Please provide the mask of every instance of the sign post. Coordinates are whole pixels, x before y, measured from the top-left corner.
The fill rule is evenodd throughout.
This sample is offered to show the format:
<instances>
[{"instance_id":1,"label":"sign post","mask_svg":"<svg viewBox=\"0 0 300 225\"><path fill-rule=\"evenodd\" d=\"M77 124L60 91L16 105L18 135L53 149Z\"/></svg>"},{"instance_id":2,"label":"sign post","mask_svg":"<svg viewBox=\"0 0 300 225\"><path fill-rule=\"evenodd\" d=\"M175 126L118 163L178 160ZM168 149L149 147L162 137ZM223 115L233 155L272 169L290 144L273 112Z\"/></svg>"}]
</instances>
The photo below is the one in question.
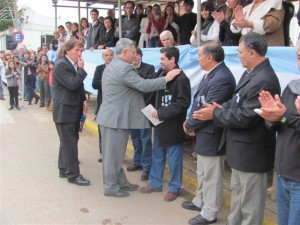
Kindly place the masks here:
<instances>
[{"instance_id":1,"label":"sign post","mask_svg":"<svg viewBox=\"0 0 300 225\"><path fill-rule=\"evenodd\" d=\"M18 31L13 33L14 38L17 43L21 43L24 39L24 36L22 32Z\"/></svg>"}]
</instances>

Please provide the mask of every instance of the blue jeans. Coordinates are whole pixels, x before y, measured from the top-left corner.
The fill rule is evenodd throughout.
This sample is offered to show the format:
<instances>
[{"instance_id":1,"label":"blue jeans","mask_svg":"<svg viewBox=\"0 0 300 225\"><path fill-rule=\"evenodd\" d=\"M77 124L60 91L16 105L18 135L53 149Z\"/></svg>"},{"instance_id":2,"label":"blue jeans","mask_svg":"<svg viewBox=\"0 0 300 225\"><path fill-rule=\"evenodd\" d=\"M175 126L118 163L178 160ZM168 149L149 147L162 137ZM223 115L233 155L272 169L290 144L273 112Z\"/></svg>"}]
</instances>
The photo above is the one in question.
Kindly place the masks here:
<instances>
[{"instance_id":1,"label":"blue jeans","mask_svg":"<svg viewBox=\"0 0 300 225\"><path fill-rule=\"evenodd\" d=\"M164 147L160 147L159 144L157 131L158 130L154 129L154 141L152 155L152 164L149 177L150 181L149 186L158 190L162 190L163 182L163 177L166 161L167 159L170 170L169 192L175 193L179 192L182 185L183 161L183 144L176 145Z\"/></svg>"},{"instance_id":2,"label":"blue jeans","mask_svg":"<svg viewBox=\"0 0 300 225\"><path fill-rule=\"evenodd\" d=\"M276 185L277 207L278 224L281 225L298 225L300 220L300 183L286 179L280 176L277 176Z\"/></svg>"},{"instance_id":3,"label":"blue jeans","mask_svg":"<svg viewBox=\"0 0 300 225\"><path fill-rule=\"evenodd\" d=\"M132 129L130 130L130 134L132 141L134 149L134 153L133 162L134 164L142 166L144 170L150 170L151 166L152 156L152 146L151 137L152 131L151 127L146 129Z\"/></svg>"}]
</instances>

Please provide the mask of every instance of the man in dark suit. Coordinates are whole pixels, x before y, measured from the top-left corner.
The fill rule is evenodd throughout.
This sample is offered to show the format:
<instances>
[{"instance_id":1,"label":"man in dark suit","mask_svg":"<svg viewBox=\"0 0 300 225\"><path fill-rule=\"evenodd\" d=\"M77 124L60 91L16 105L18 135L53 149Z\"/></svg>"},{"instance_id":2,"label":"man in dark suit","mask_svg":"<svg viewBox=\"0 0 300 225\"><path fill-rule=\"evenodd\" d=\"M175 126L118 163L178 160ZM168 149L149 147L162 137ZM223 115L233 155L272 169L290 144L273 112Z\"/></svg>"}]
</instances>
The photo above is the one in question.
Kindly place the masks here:
<instances>
[{"instance_id":1,"label":"man in dark suit","mask_svg":"<svg viewBox=\"0 0 300 225\"><path fill-rule=\"evenodd\" d=\"M193 117L200 120L204 121L213 119L215 126L225 128L220 145L221 148L226 141L226 158L229 165L232 169L231 186L232 190L231 199L231 211L228 217L227 225L246 224L263 224L264 209L266 196L267 184L267 172L273 168L274 163L275 145L276 137L275 132L266 128L264 119L254 112L254 108L260 108L260 104L258 99L259 93L263 90L269 91L272 95L280 93L280 85L277 77L266 56L268 46L265 38L257 33L252 32L243 36L238 48L239 53L239 57L243 66L247 69L243 74L237 86L231 99L221 105L214 103L212 104L204 103L205 108L194 112Z\"/></svg>"},{"instance_id":2,"label":"man in dark suit","mask_svg":"<svg viewBox=\"0 0 300 225\"><path fill-rule=\"evenodd\" d=\"M127 167L127 171L144 170L141 176L141 180L145 181L149 179L149 174L151 166L152 156L152 128L146 128L144 129L131 129L130 134L134 149L133 164ZM140 77L147 79L152 78L154 74L155 70L154 66L146 63L142 62L142 58L143 54L140 48L136 47L136 57L134 61L133 60L133 65L136 69ZM153 92L148 93L144 93L145 105L149 105Z\"/></svg>"},{"instance_id":3,"label":"man in dark suit","mask_svg":"<svg viewBox=\"0 0 300 225\"><path fill-rule=\"evenodd\" d=\"M113 50L109 49L105 49L102 53L102 57L104 61L104 64L97 66L95 71L93 80L92 85L93 88L98 90L97 95L97 104L95 112L95 114L96 116L98 112L101 104L102 102L102 76L103 72L106 67L112 60L114 56L114 54ZM100 126L98 125L99 144L100 156L98 160L98 162L102 162L102 156L101 141L101 137Z\"/></svg>"},{"instance_id":4,"label":"man in dark suit","mask_svg":"<svg viewBox=\"0 0 300 225\"><path fill-rule=\"evenodd\" d=\"M53 75L53 101L54 105L53 110L53 117L60 140L59 156L58 161L59 177L63 178L67 178L69 183L73 183L78 185L87 186L91 182L87 180L80 175L78 156L78 145L80 121L82 114L86 114L87 110L87 107L83 82L87 74L83 67L84 67L84 62L81 56L82 55L83 45L78 39L69 39L64 45L63 57L55 64Z\"/></svg>"},{"instance_id":5,"label":"man in dark suit","mask_svg":"<svg viewBox=\"0 0 300 225\"><path fill-rule=\"evenodd\" d=\"M202 225L216 222L217 218L217 214L222 205L223 187L223 181L225 154L225 146L219 150L219 146L224 128L214 126L213 120L205 121L197 120L192 117L194 111L202 109L204 102L211 103L215 102L221 104L230 99L236 86L235 80L231 72L224 62L224 51L220 44L212 42L200 47L198 54L199 56L198 61L202 69L208 72L203 77L194 96L194 100L190 114L183 126L186 134L193 136L193 149L197 154L197 165L198 187L197 194L192 201L186 201L182 203L182 207L189 210L194 210L201 211L199 215L189 220L189 224L198 224Z\"/></svg>"}]
</instances>

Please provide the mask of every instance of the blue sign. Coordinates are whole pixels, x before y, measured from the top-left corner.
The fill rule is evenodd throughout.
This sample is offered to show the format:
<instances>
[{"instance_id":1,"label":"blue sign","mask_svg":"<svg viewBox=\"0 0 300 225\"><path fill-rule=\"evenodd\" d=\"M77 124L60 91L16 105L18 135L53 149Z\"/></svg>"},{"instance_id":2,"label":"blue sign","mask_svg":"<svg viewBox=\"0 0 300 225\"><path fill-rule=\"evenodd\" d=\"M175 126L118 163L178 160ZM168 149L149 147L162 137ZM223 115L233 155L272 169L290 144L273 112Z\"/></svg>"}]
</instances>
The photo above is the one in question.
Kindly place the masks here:
<instances>
[{"instance_id":1,"label":"blue sign","mask_svg":"<svg viewBox=\"0 0 300 225\"><path fill-rule=\"evenodd\" d=\"M21 43L24 39L24 36L22 32L14 32L13 35L14 33L14 38L17 43Z\"/></svg>"}]
</instances>

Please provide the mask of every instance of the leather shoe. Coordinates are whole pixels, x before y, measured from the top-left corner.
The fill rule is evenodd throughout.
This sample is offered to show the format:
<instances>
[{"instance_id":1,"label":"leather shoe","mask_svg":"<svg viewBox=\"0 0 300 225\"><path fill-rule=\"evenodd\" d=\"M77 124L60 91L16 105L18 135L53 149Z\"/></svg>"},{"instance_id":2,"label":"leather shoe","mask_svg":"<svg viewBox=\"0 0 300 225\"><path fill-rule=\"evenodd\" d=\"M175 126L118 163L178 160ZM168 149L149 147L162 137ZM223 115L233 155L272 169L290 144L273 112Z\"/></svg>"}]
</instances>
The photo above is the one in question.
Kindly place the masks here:
<instances>
[{"instance_id":1,"label":"leather shoe","mask_svg":"<svg viewBox=\"0 0 300 225\"><path fill-rule=\"evenodd\" d=\"M102 162L102 158L99 158L98 161L100 164Z\"/></svg>"},{"instance_id":2,"label":"leather shoe","mask_svg":"<svg viewBox=\"0 0 300 225\"><path fill-rule=\"evenodd\" d=\"M132 172L133 171L142 170L142 166L135 164L133 164L127 167L127 171Z\"/></svg>"},{"instance_id":3,"label":"leather shoe","mask_svg":"<svg viewBox=\"0 0 300 225\"><path fill-rule=\"evenodd\" d=\"M65 176L65 171L60 170L59 173L59 178L67 178L66 174Z\"/></svg>"},{"instance_id":4,"label":"leather shoe","mask_svg":"<svg viewBox=\"0 0 300 225\"><path fill-rule=\"evenodd\" d=\"M145 181L149 180L149 172L151 171L147 170L143 170L143 172L141 176L141 180L144 181Z\"/></svg>"},{"instance_id":5,"label":"leather shoe","mask_svg":"<svg viewBox=\"0 0 300 225\"><path fill-rule=\"evenodd\" d=\"M76 184L82 186L86 186L90 185L90 181L82 177L82 175L79 175L79 176L72 178L68 178L68 182L71 183Z\"/></svg>"},{"instance_id":6,"label":"leather shoe","mask_svg":"<svg viewBox=\"0 0 300 225\"><path fill-rule=\"evenodd\" d=\"M105 196L111 197L115 197L119 198L128 197L129 195L129 193L125 191L121 190L118 191L114 193L104 193Z\"/></svg>"},{"instance_id":7,"label":"leather shoe","mask_svg":"<svg viewBox=\"0 0 300 225\"><path fill-rule=\"evenodd\" d=\"M35 99L35 103L33 104L37 104L40 98L41 97L36 97Z\"/></svg>"},{"instance_id":8,"label":"leather shoe","mask_svg":"<svg viewBox=\"0 0 300 225\"><path fill-rule=\"evenodd\" d=\"M210 221L206 219L200 215L197 216L192 218L188 221L188 224L191 225L205 225L212 224L218 221L216 220L218 219L215 219L211 221Z\"/></svg>"},{"instance_id":9,"label":"leather shoe","mask_svg":"<svg viewBox=\"0 0 300 225\"><path fill-rule=\"evenodd\" d=\"M193 210L201 212L199 211L203 210L192 203L194 202L190 201L186 201L182 202L181 206L186 209L189 210Z\"/></svg>"},{"instance_id":10,"label":"leather shoe","mask_svg":"<svg viewBox=\"0 0 300 225\"><path fill-rule=\"evenodd\" d=\"M164 201L168 202L173 201L177 198L179 194L178 193L168 192L164 197Z\"/></svg>"},{"instance_id":11,"label":"leather shoe","mask_svg":"<svg viewBox=\"0 0 300 225\"><path fill-rule=\"evenodd\" d=\"M147 187L141 187L140 190L141 193L147 193L158 192L162 192L162 190L156 189L149 186L145 186Z\"/></svg>"},{"instance_id":12,"label":"leather shoe","mask_svg":"<svg viewBox=\"0 0 300 225\"><path fill-rule=\"evenodd\" d=\"M135 184L128 183L127 185L121 187L121 190L124 191L136 191L139 187L139 185Z\"/></svg>"}]
</instances>

